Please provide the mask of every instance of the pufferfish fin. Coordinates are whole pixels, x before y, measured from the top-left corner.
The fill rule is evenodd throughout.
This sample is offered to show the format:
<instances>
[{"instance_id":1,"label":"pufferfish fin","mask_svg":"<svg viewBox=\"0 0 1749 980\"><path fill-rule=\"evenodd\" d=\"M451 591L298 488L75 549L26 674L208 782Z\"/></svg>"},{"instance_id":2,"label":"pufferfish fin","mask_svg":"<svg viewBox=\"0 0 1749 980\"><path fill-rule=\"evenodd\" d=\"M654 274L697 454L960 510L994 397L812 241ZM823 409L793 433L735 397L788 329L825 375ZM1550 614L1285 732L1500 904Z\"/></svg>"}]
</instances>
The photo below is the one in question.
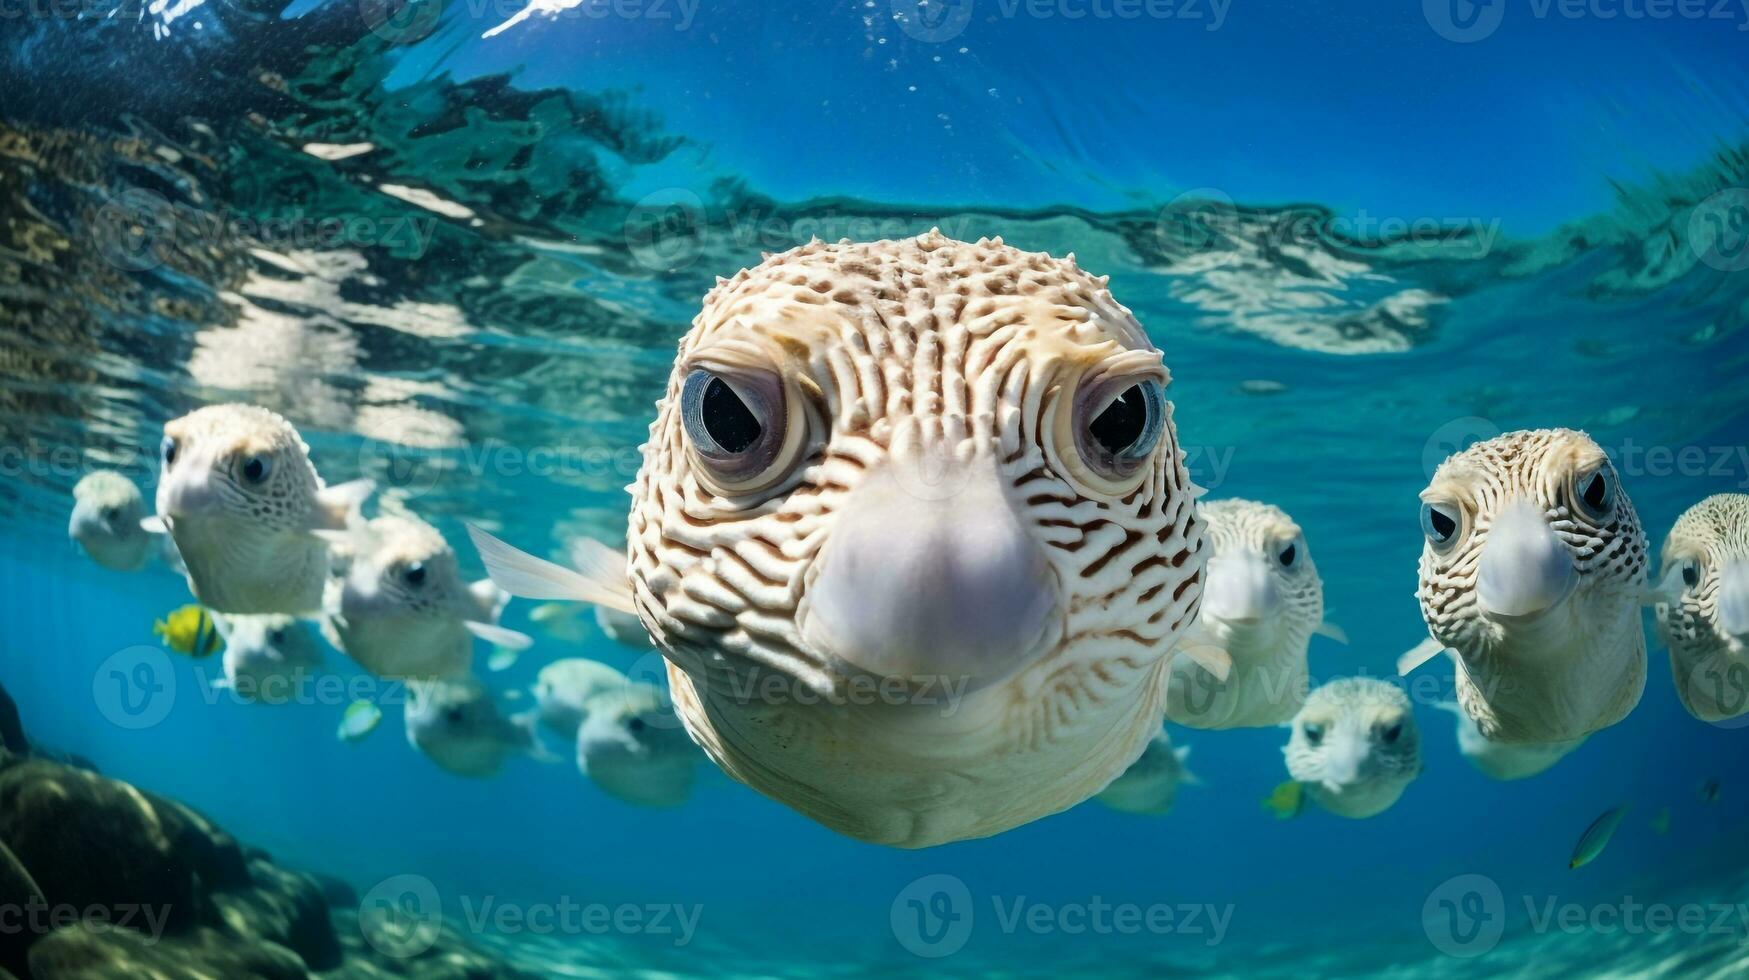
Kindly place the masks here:
<instances>
[{"instance_id":1,"label":"pufferfish fin","mask_svg":"<svg viewBox=\"0 0 1749 980\"><path fill-rule=\"evenodd\" d=\"M464 621L462 625L472 634L496 646L518 651L526 649L533 644L533 639L524 633L494 624L475 621Z\"/></svg>"},{"instance_id":2,"label":"pufferfish fin","mask_svg":"<svg viewBox=\"0 0 1749 980\"><path fill-rule=\"evenodd\" d=\"M170 530L168 524L162 516L154 514L144 517L140 522L140 526L144 531L154 534L169 534Z\"/></svg>"},{"instance_id":3,"label":"pufferfish fin","mask_svg":"<svg viewBox=\"0 0 1749 980\"><path fill-rule=\"evenodd\" d=\"M1434 638L1429 637L1398 657L1397 668L1399 676L1405 676L1445 651L1446 647Z\"/></svg>"},{"instance_id":4,"label":"pufferfish fin","mask_svg":"<svg viewBox=\"0 0 1749 980\"><path fill-rule=\"evenodd\" d=\"M1179 782L1184 785L1198 786L1202 785L1202 780L1187 768L1188 759L1191 752L1191 746L1180 746L1173 750L1176 759L1180 768Z\"/></svg>"},{"instance_id":5,"label":"pufferfish fin","mask_svg":"<svg viewBox=\"0 0 1749 980\"><path fill-rule=\"evenodd\" d=\"M581 601L628 613L635 613L630 584L626 576L623 555L618 556L604 545L583 538L572 550L573 561L580 563L581 570L569 569L524 552L469 523L468 532L494 584L514 596L531 599Z\"/></svg>"},{"instance_id":6,"label":"pufferfish fin","mask_svg":"<svg viewBox=\"0 0 1749 980\"><path fill-rule=\"evenodd\" d=\"M1313 633L1323 636L1343 645L1348 645L1350 642L1347 634L1341 627L1333 623L1323 622L1313 629Z\"/></svg>"},{"instance_id":7,"label":"pufferfish fin","mask_svg":"<svg viewBox=\"0 0 1749 980\"><path fill-rule=\"evenodd\" d=\"M511 598L509 594L495 585L489 578L476 581L467 586L468 591L480 610L481 615L478 621L496 623Z\"/></svg>"},{"instance_id":8,"label":"pufferfish fin","mask_svg":"<svg viewBox=\"0 0 1749 980\"><path fill-rule=\"evenodd\" d=\"M1222 682L1226 681L1230 674L1232 663L1230 654L1225 650L1217 646L1191 643L1181 645L1178 650Z\"/></svg>"},{"instance_id":9,"label":"pufferfish fin","mask_svg":"<svg viewBox=\"0 0 1749 980\"><path fill-rule=\"evenodd\" d=\"M316 492L311 517L311 531L345 531L362 521L362 506L374 491L375 485L371 479L360 479L322 488Z\"/></svg>"}]
</instances>

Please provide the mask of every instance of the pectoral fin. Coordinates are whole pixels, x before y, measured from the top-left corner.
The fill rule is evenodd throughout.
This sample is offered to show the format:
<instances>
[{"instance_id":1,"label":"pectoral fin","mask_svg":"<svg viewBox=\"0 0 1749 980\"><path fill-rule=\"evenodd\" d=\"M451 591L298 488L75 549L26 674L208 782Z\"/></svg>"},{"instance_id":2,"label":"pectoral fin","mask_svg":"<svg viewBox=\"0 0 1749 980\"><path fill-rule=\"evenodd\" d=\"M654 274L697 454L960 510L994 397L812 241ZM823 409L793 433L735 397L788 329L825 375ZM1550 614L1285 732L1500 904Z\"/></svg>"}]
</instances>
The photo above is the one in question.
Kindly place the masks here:
<instances>
[{"instance_id":1,"label":"pectoral fin","mask_svg":"<svg viewBox=\"0 0 1749 980\"><path fill-rule=\"evenodd\" d=\"M1397 666L1399 676L1405 676L1442 653L1448 648L1430 636L1398 657Z\"/></svg>"},{"instance_id":2,"label":"pectoral fin","mask_svg":"<svg viewBox=\"0 0 1749 980\"><path fill-rule=\"evenodd\" d=\"M1205 644L1185 644L1178 647L1178 652L1186 656L1221 681L1226 681L1230 674L1232 663L1231 658L1227 651L1219 647Z\"/></svg>"},{"instance_id":3,"label":"pectoral fin","mask_svg":"<svg viewBox=\"0 0 1749 980\"><path fill-rule=\"evenodd\" d=\"M572 560L579 562L581 570L572 570L521 551L473 525L468 525L468 531L494 583L513 596L541 600L568 600L581 601L629 613L635 613L630 584L626 576L624 558L598 542L582 539L573 547Z\"/></svg>"},{"instance_id":4,"label":"pectoral fin","mask_svg":"<svg viewBox=\"0 0 1749 980\"><path fill-rule=\"evenodd\" d=\"M343 531L362 522L362 506L374 490L374 481L366 478L326 487L317 491L311 514L311 531Z\"/></svg>"},{"instance_id":5,"label":"pectoral fin","mask_svg":"<svg viewBox=\"0 0 1749 980\"><path fill-rule=\"evenodd\" d=\"M517 651L526 649L533 644L532 638L523 633L493 624L466 620L463 625L471 634L494 645Z\"/></svg>"},{"instance_id":6,"label":"pectoral fin","mask_svg":"<svg viewBox=\"0 0 1749 980\"><path fill-rule=\"evenodd\" d=\"M143 518L140 523L141 528L148 533L159 534L169 534L170 530L168 524L162 516L154 514Z\"/></svg>"},{"instance_id":7,"label":"pectoral fin","mask_svg":"<svg viewBox=\"0 0 1749 980\"><path fill-rule=\"evenodd\" d=\"M1321 635L1343 645L1348 645L1350 641L1345 631L1334 623L1323 622L1312 631L1316 634Z\"/></svg>"}]
</instances>

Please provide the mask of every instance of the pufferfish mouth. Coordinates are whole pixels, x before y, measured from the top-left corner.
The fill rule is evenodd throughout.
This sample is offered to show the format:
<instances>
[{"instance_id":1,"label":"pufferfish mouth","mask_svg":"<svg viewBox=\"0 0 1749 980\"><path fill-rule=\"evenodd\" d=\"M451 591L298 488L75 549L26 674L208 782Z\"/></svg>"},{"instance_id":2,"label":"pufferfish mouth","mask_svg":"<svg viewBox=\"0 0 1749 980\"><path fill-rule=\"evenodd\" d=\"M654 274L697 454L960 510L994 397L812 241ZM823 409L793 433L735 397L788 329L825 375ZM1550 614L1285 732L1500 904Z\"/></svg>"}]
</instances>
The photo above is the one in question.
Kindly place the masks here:
<instances>
[{"instance_id":1,"label":"pufferfish mouth","mask_svg":"<svg viewBox=\"0 0 1749 980\"><path fill-rule=\"evenodd\" d=\"M1041 547L1007 498L994 460L943 463L924 489L907 462L891 462L868 476L851 493L823 549L801 610L803 635L817 651L856 671L917 683L946 680L957 689L975 689L999 683L1055 648L1063 626L1055 577Z\"/></svg>"}]
</instances>

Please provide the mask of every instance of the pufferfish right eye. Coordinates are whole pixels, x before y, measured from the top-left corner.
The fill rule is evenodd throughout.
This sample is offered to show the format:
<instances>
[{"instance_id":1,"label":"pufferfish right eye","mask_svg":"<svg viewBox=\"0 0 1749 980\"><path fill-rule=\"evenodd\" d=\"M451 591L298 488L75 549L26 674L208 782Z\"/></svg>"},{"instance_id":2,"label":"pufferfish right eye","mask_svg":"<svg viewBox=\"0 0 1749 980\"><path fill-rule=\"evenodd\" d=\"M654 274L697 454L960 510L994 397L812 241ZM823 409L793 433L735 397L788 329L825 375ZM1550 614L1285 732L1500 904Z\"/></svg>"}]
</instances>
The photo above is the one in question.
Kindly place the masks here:
<instances>
[{"instance_id":1,"label":"pufferfish right eye","mask_svg":"<svg viewBox=\"0 0 1749 980\"><path fill-rule=\"evenodd\" d=\"M702 368L693 370L686 378L679 398L685 436L713 483L726 493L749 493L765 485L778 469L776 463L786 441L788 420L783 384L774 374L753 372L733 376Z\"/></svg>"},{"instance_id":2,"label":"pufferfish right eye","mask_svg":"<svg viewBox=\"0 0 1749 980\"><path fill-rule=\"evenodd\" d=\"M1166 424L1166 410L1163 387L1156 379L1146 379L1126 384L1115 397L1105 400L1112 388L1100 383L1077 403L1076 452L1093 477L1122 486L1136 479L1162 439Z\"/></svg>"},{"instance_id":3,"label":"pufferfish right eye","mask_svg":"<svg viewBox=\"0 0 1749 980\"><path fill-rule=\"evenodd\" d=\"M166 466L173 465L177 457L179 447L176 438L166 435L161 442L160 451L163 462Z\"/></svg>"}]
</instances>

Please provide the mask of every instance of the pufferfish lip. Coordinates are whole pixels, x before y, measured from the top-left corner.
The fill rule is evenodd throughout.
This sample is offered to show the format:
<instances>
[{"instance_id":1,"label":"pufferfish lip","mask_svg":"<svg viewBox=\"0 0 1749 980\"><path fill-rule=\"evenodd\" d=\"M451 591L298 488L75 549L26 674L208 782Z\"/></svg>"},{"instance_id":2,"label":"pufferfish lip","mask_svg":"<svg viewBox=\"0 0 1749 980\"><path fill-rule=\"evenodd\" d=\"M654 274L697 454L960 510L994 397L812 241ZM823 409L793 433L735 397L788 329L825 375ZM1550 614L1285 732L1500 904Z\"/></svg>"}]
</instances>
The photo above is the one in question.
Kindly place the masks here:
<instances>
[{"instance_id":1,"label":"pufferfish lip","mask_svg":"<svg viewBox=\"0 0 1749 980\"><path fill-rule=\"evenodd\" d=\"M1717 624L1720 633L1734 641L1739 648L1749 644L1749 559L1739 559L1728 563L1721 572L1717 604Z\"/></svg>"}]
</instances>

